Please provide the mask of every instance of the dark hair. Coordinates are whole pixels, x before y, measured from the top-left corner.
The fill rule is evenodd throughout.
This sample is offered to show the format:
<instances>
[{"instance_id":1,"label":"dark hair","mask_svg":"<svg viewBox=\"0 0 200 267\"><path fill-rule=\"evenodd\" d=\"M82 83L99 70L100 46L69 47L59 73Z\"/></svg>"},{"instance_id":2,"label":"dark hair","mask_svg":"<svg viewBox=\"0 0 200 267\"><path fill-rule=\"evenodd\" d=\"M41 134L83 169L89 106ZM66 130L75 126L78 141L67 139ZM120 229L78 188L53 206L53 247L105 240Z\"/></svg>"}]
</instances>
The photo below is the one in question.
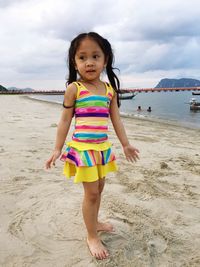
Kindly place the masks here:
<instances>
[{"instance_id":1,"label":"dark hair","mask_svg":"<svg viewBox=\"0 0 200 267\"><path fill-rule=\"evenodd\" d=\"M119 95L120 92L121 94L120 87L120 83L118 78L114 71L115 68L113 67L114 59L112 48L108 40L104 38L97 33L93 32L88 32L90 33L82 33L72 40L71 43L68 54L68 60L69 76L67 81L67 85L77 80L77 72L75 68L75 55L78 48L82 40L88 37L92 38L99 45L103 52L105 57L107 60L106 73L108 77L110 83L117 94L117 100L118 106L120 106Z\"/></svg>"}]
</instances>

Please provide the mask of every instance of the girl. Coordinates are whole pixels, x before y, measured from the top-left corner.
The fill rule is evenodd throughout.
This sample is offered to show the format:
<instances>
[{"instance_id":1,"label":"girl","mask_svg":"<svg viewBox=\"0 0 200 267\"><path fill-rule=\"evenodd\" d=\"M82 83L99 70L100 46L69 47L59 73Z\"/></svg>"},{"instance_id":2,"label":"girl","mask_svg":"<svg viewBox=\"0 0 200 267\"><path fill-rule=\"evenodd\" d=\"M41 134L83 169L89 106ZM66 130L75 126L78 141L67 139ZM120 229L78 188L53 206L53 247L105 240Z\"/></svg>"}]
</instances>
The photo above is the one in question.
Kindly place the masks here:
<instances>
[{"instance_id":1,"label":"girl","mask_svg":"<svg viewBox=\"0 0 200 267\"><path fill-rule=\"evenodd\" d=\"M75 175L74 183L82 182L84 190L84 197L82 207L83 216L87 231L87 241L88 247L92 255L98 259L104 259L109 256L109 252L101 241L98 235L98 231L105 231L110 232L114 230L112 225L108 223L99 223L98 216L102 192L104 187L106 173L118 170L115 161L115 156L111 149L111 145L108 141L107 131L108 129L108 118L110 117L115 131L118 138L121 143L124 153L128 161L135 162L138 158L138 149L130 145L125 130L121 121L118 108L119 104L118 92L120 92L119 87L119 81L113 70L113 55L111 46L109 42L98 34L93 31L88 33L82 33L72 40L69 50L68 60L69 64L69 72L68 85L64 97L63 107L64 107L58 127L55 148L51 156L46 163L46 169L51 168L59 157L65 162L64 169L64 173L67 178ZM75 116L75 127L71 142L67 143L66 151L61 156L61 152L68 133L73 115ZM110 84L101 81L100 76L105 68Z\"/></svg>"}]
</instances>

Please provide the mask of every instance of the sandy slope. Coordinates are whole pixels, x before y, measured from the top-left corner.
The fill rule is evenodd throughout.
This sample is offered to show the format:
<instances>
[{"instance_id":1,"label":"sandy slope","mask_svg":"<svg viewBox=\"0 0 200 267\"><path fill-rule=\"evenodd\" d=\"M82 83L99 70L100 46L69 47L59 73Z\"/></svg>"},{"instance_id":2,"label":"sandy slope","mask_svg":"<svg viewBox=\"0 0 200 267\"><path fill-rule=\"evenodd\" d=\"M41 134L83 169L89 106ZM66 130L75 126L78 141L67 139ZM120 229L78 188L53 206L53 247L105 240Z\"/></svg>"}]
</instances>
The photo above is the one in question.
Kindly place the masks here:
<instances>
[{"instance_id":1,"label":"sandy slope","mask_svg":"<svg viewBox=\"0 0 200 267\"><path fill-rule=\"evenodd\" d=\"M115 234L102 234L102 238L110 251L111 255L110 259L103 261L97 261L91 258L87 248L85 240L86 232L82 221L81 206L83 192L82 185L74 185L72 180L66 181L62 174L62 162L58 162L55 168L51 171L44 171L44 163L53 148L56 130L56 124L59 120L61 109L59 105L35 101L19 96L0 96L0 178L1 182L0 193L0 266L7 267L15 266L60 267L88 267L99 266L118 267L148 266L152 267L179 266L200 266L200 136L200 131L164 124L136 119L123 118L128 135L133 144L141 150L141 160L135 164L127 163L122 153L121 147L111 127L110 139L113 143L120 169L117 173L109 175L103 197L101 213L102 219L112 221L116 229Z\"/></svg>"}]
</instances>

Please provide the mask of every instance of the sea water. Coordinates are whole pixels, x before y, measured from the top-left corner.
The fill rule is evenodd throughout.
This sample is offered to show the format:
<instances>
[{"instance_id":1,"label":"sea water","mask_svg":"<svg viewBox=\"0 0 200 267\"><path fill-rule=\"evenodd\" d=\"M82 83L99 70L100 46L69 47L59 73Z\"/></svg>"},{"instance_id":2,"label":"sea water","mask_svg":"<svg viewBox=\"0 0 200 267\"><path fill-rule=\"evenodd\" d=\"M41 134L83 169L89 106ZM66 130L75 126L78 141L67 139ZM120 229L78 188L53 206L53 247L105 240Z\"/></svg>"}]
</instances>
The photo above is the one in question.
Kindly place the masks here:
<instances>
[{"instance_id":1,"label":"sea water","mask_svg":"<svg viewBox=\"0 0 200 267\"><path fill-rule=\"evenodd\" d=\"M200 103L200 95L193 96L191 91L186 91L170 92L158 92L138 93L133 99L125 100L121 100L120 113L130 116L156 120L167 121L176 124L182 125L187 127L200 129L200 111L190 111L190 107L189 102L192 97L195 97ZM63 100L63 95L35 95L32 97L42 100L52 102L56 102L62 104ZM141 106L141 111L137 111L138 106ZM148 107L151 107L151 112L147 111Z\"/></svg>"}]
</instances>

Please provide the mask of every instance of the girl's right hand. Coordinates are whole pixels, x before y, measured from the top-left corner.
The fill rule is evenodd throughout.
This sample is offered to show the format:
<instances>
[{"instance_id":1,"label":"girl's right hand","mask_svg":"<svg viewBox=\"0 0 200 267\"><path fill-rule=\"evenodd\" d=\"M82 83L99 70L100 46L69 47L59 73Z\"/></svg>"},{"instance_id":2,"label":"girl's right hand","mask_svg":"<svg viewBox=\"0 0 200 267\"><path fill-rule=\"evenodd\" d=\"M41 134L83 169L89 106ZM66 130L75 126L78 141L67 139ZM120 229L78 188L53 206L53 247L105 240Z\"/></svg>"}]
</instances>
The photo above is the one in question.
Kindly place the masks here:
<instances>
[{"instance_id":1,"label":"girl's right hand","mask_svg":"<svg viewBox=\"0 0 200 267\"><path fill-rule=\"evenodd\" d=\"M130 162L136 162L139 158L139 150L133 146L129 144L123 147L124 153L126 157L126 159Z\"/></svg>"},{"instance_id":2,"label":"girl's right hand","mask_svg":"<svg viewBox=\"0 0 200 267\"><path fill-rule=\"evenodd\" d=\"M51 165L55 166L55 164L56 160L60 157L61 153L61 151L59 150L54 150L54 151L51 157L47 160L45 165L46 169L49 169L53 166Z\"/></svg>"}]
</instances>

